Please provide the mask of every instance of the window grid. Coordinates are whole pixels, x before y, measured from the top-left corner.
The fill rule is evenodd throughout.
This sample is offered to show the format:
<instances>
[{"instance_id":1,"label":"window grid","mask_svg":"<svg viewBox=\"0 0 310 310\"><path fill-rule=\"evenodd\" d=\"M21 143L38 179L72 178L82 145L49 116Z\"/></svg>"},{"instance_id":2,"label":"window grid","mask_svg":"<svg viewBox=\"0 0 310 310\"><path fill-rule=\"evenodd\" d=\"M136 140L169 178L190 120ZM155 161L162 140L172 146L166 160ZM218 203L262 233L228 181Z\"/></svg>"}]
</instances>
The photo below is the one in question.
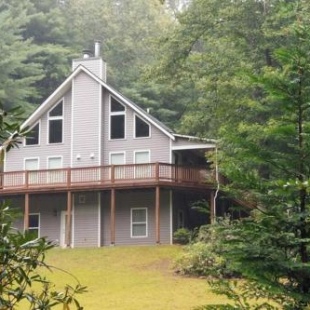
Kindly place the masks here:
<instances>
[{"instance_id":1,"label":"window grid","mask_svg":"<svg viewBox=\"0 0 310 310\"><path fill-rule=\"evenodd\" d=\"M49 131L48 137L48 141L50 144L55 143L62 143L63 141L63 101L61 101L49 112L48 117L48 133Z\"/></svg>"},{"instance_id":2,"label":"window grid","mask_svg":"<svg viewBox=\"0 0 310 310\"><path fill-rule=\"evenodd\" d=\"M113 98L114 97L111 97L110 102L110 138L111 140L120 139L125 139L125 125L126 121L125 118L126 110L124 106Z\"/></svg>"},{"instance_id":3,"label":"window grid","mask_svg":"<svg viewBox=\"0 0 310 310\"><path fill-rule=\"evenodd\" d=\"M147 236L148 227L147 222L147 208L132 208L131 211L131 237L134 238L148 237Z\"/></svg>"},{"instance_id":4,"label":"window grid","mask_svg":"<svg viewBox=\"0 0 310 310\"><path fill-rule=\"evenodd\" d=\"M34 234L35 237L40 237L40 214L38 213L30 213L29 216L29 224L28 231Z\"/></svg>"}]
</instances>

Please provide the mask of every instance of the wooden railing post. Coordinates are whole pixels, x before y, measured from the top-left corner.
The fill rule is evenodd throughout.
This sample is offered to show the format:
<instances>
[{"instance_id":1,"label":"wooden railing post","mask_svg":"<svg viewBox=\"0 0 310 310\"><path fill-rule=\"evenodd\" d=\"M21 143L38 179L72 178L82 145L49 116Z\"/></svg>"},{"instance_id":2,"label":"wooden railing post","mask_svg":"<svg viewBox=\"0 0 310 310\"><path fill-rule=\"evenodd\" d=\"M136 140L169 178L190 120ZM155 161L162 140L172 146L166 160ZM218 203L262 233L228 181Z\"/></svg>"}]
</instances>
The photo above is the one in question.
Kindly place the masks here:
<instances>
[{"instance_id":1,"label":"wooden railing post","mask_svg":"<svg viewBox=\"0 0 310 310\"><path fill-rule=\"evenodd\" d=\"M25 172L25 187L28 188L29 180L29 174L27 170Z\"/></svg>"},{"instance_id":2,"label":"wooden railing post","mask_svg":"<svg viewBox=\"0 0 310 310\"><path fill-rule=\"evenodd\" d=\"M159 175L160 177L159 172L159 162L156 162L155 167L155 177L157 182L159 182Z\"/></svg>"},{"instance_id":3,"label":"wooden railing post","mask_svg":"<svg viewBox=\"0 0 310 310\"><path fill-rule=\"evenodd\" d=\"M115 167L113 164L111 167L111 183L113 184L115 180Z\"/></svg>"},{"instance_id":4,"label":"wooden railing post","mask_svg":"<svg viewBox=\"0 0 310 310\"><path fill-rule=\"evenodd\" d=\"M67 168L67 186L68 188L71 184L71 169L69 168Z\"/></svg>"}]
</instances>

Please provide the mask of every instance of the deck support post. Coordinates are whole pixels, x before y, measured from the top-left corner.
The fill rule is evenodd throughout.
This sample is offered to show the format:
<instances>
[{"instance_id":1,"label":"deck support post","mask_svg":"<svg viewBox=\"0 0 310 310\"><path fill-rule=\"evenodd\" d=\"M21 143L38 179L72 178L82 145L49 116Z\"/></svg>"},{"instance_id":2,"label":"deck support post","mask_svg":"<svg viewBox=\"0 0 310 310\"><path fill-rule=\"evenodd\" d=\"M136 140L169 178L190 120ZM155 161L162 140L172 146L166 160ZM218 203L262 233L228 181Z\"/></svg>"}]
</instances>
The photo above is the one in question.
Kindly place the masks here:
<instances>
[{"instance_id":1,"label":"deck support post","mask_svg":"<svg viewBox=\"0 0 310 310\"><path fill-rule=\"evenodd\" d=\"M211 191L210 194L210 223L213 224L215 223L216 214L215 213L215 206L216 208L215 201L215 196L214 191Z\"/></svg>"},{"instance_id":2,"label":"deck support post","mask_svg":"<svg viewBox=\"0 0 310 310\"><path fill-rule=\"evenodd\" d=\"M111 190L111 204L110 209L111 207L110 214L110 223L111 221L110 225L111 241L111 245L114 245L115 243L115 201L116 203L115 196L115 190L113 187Z\"/></svg>"},{"instance_id":3,"label":"deck support post","mask_svg":"<svg viewBox=\"0 0 310 310\"><path fill-rule=\"evenodd\" d=\"M156 236L156 243L159 244L160 244L160 187L158 186L156 186L155 199L155 218Z\"/></svg>"},{"instance_id":4,"label":"deck support post","mask_svg":"<svg viewBox=\"0 0 310 310\"><path fill-rule=\"evenodd\" d=\"M29 228L29 193L26 193L25 196L25 202L24 219L24 231L27 231Z\"/></svg>"},{"instance_id":5,"label":"deck support post","mask_svg":"<svg viewBox=\"0 0 310 310\"><path fill-rule=\"evenodd\" d=\"M65 243L67 247L70 247L71 243L71 239L72 215L72 195L71 191L68 191L67 194L67 209L66 226L66 234L65 239L66 237Z\"/></svg>"}]
</instances>

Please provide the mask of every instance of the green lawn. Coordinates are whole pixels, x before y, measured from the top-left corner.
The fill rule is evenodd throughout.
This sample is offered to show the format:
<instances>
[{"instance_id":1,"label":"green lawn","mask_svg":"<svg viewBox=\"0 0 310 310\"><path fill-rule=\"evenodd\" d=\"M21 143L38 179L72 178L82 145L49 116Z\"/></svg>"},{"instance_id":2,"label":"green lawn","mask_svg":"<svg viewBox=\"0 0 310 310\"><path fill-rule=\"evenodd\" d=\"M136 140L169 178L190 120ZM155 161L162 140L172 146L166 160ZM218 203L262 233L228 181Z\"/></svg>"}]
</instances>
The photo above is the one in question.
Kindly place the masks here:
<instances>
[{"instance_id":1,"label":"green lawn","mask_svg":"<svg viewBox=\"0 0 310 310\"><path fill-rule=\"evenodd\" d=\"M221 297L211 293L206 280L179 276L174 274L172 268L174 258L183 250L178 246L142 246L138 247L108 247L92 249L54 249L47 254L47 262L51 265L61 268L75 275L83 285L88 286L88 293L82 294L79 299L86 310L108 309L117 310L146 310L150 309L155 310L187 310L203 304L220 302ZM60 287L66 283L75 284L75 280L65 273L56 270L51 274L47 274L48 278L54 281Z\"/></svg>"}]
</instances>

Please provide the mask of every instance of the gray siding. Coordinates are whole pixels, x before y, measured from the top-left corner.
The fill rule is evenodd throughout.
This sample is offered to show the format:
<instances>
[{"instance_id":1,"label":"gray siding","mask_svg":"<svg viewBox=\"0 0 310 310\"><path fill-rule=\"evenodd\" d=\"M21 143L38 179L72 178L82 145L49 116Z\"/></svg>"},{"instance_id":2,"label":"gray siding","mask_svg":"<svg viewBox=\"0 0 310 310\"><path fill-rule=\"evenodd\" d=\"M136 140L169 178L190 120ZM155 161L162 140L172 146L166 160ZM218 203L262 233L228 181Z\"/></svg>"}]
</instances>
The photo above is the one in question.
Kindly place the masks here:
<instances>
[{"instance_id":1,"label":"gray siding","mask_svg":"<svg viewBox=\"0 0 310 310\"><path fill-rule=\"evenodd\" d=\"M170 162L170 138L168 137L156 127L151 125L151 138L134 138L134 111L128 107L126 107L126 127L125 129L126 135L125 139L115 140L109 140L109 126L110 122L109 117L109 102L110 98L108 92L103 92L103 116L104 122L102 138L102 146L103 150L102 155L102 162L105 166L109 164L109 152L120 152L125 151L126 164L130 164L134 163L134 151L141 150L150 150L151 157L150 162Z\"/></svg>"},{"instance_id":2,"label":"gray siding","mask_svg":"<svg viewBox=\"0 0 310 310\"><path fill-rule=\"evenodd\" d=\"M116 212L115 216L116 220L115 224L116 228L115 243L117 245L130 245L134 244L143 245L156 243L155 228L155 190L137 190L133 191L117 190L116 193ZM160 218L160 240L162 244L170 244L170 196L169 191L162 190L161 193ZM147 237L131 238L131 208L147 208L148 218L148 232ZM110 236L110 192L106 192L102 194L102 245L110 245L111 241Z\"/></svg>"},{"instance_id":3,"label":"gray siding","mask_svg":"<svg viewBox=\"0 0 310 310\"><path fill-rule=\"evenodd\" d=\"M24 158L39 157L39 169L47 169L48 157L53 156L62 156L63 160L63 167L67 167L70 166L71 159L70 154L71 138L71 91L65 95L63 99L64 103L64 139L63 143L48 144L48 139L47 135L48 131L48 113L44 114L38 121L40 121L40 145L28 146L22 145L18 148L13 149L7 154L5 162L5 171L20 171L24 169Z\"/></svg>"},{"instance_id":4,"label":"gray siding","mask_svg":"<svg viewBox=\"0 0 310 310\"><path fill-rule=\"evenodd\" d=\"M100 165L100 157L99 153L100 149L100 118L101 92L101 88L97 82L84 73L80 73L74 80L73 87L73 113L72 117L73 119L72 130L73 134L72 139L72 167L83 167L96 166ZM80 159L76 159L78 155Z\"/></svg>"},{"instance_id":5,"label":"gray siding","mask_svg":"<svg viewBox=\"0 0 310 310\"><path fill-rule=\"evenodd\" d=\"M87 192L83 193L74 194L74 206L73 229L73 247L94 247L99 246L99 228L100 230L99 221L100 216L98 204L99 204L98 198L99 196L97 192ZM85 203L80 203L78 195L85 195Z\"/></svg>"}]
</instances>

